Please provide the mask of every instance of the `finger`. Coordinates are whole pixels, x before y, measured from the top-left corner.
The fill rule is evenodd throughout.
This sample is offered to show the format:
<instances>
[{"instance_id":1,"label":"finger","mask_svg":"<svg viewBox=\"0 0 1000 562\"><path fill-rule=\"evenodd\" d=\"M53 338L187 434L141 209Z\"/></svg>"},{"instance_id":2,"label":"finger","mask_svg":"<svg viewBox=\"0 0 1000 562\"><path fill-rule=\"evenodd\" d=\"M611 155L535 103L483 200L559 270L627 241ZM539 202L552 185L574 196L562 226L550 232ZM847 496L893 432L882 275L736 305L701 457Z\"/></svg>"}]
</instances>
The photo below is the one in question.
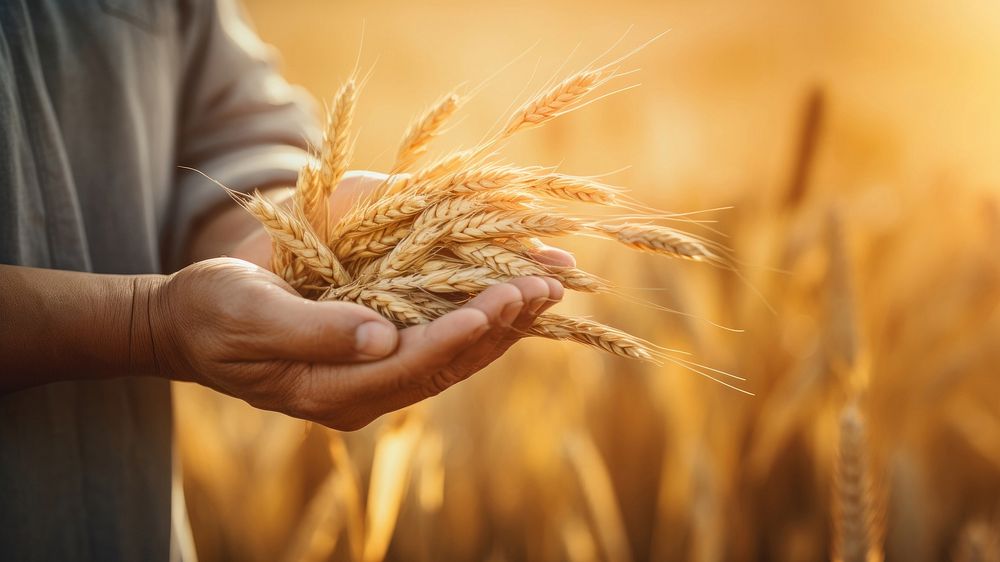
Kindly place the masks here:
<instances>
[{"instance_id":1,"label":"finger","mask_svg":"<svg viewBox=\"0 0 1000 562\"><path fill-rule=\"evenodd\" d=\"M545 312L553 306L561 302L565 294L565 288L560 282L553 278L545 277L547 278L543 278L549 286L549 298L541 308L536 312L535 317Z\"/></svg>"},{"instance_id":2,"label":"finger","mask_svg":"<svg viewBox=\"0 0 1000 562\"><path fill-rule=\"evenodd\" d=\"M529 327L540 310L549 303L552 297L553 284L560 285L556 281L541 277L526 277L513 280L509 282L519 288L525 301L525 305L518 316L511 324L511 328L506 335L517 338L519 334Z\"/></svg>"},{"instance_id":3,"label":"finger","mask_svg":"<svg viewBox=\"0 0 1000 562\"><path fill-rule=\"evenodd\" d=\"M550 305L554 294L561 298L562 287L555 280L539 277L517 278L507 283L510 289L499 286L494 291L510 293L510 299L500 311L500 315L492 323L491 328L478 342L465 348L445 366L444 373L439 375L448 379L447 387L468 377L484 367L500 356L515 341L520 338L531 325L539 312ZM489 306L487 302L475 298L466 306ZM516 300L512 289L521 296Z\"/></svg>"},{"instance_id":4,"label":"finger","mask_svg":"<svg viewBox=\"0 0 1000 562\"><path fill-rule=\"evenodd\" d=\"M496 359L517 340L521 331L532 323L538 310L551 299L549 281L539 277L525 277L495 286L489 295L485 292L465 306L478 308L491 318L490 329L475 342L463 347L449 361L436 365L430 364L426 366L430 373L424 375L415 393L404 393L391 405L392 409L403 407L421 399L434 395L467 378ZM502 307L496 306L496 302L505 302Z\"/></svg>"},{"instance_id":5,"label":"finger","mask_svg":"<svg viewBox=\"0 0 1000 562\"><path fill-rule=\"evenodd\" d=\"M528 306L512 327L500 342L494 351L494 355L498 357L504 353L515 343L522 338L528 336L531 327L540 314L561 300L564 293L562 285L556 280L549 278L539 278L545 285L544 296L537 296L533 302Z\"/></svg>"},{"instance_id":6,"label":"finger","mask_svg":"<svg viewBox=\"0 0 1000 562\"><path fill-rule=\"evenodd\" d=\"M575 257L570 253L564 250L539 243L530 252L531 256L540 263L547 265L558 267L575 267L576 263Z\"/></svg>"},{"instance_id":7,"label":"finger","mask_svg":"<svg viewBox=\"0 0 1000 562\"><path fill-rule=\"evenodd\" d=\"M431 383L422 379L429 378L431 373L438 371L462 349L473 344L490 329L488 316L476 308L463 308L446 314L427 325L411 327L400 332L399 352L381 361L330 368L317 367L307 374L306 382L299 387L308 391L299 395L296 400L301 405L297 415L340 430L351 430L363 427L382 414L408 406L427 396Z\"/></svg>"},{"instance_id":8,"label":"finger","mask_svg":"<svg viewBox=\"0 0 1000 562\"><path fill-rule=\"evenodd\" d=\"M261 338L263 350L270 358L319 363L341 363L347 361L369 361L382 358L393 352L398 344L399 332L393 325L371 309L352 303L332 301L313 301L283 292L260 305L258 322L267 337Z\"/></svg>"},{"instance_id":9,"label":"finger","mask_svg":"<svg viewBox=\"0 0 1000 562\"><path fill-rule=\"evenodd\" d=\"M381 361L352 367L349 376L343 377L356 383L355 393L382 400L382 412L403 407L438 393L459 380L450 376L449 366L464 352L471 349L481 349L478 343L495 331L506 331L523 308L523 298L519 289L511 283L503 283L489 288L458 310L449 313L426 325L411 327L400 332L400 343L397 353Z\"/></svg>"},{"instance_id":10,"label":"finger","mask_svg":"<svg viewBox=\"0 0 1000 562\"><path fill-rule=\"evenodd\" d=\"M517 289L521 296L520 304L509 305L502 312L499 324L494 326L479 342L465 350L448 365L449 375L457 381L464 380L496 359L520 337L526 327L530 325L537 311L549 298L549 284L543 277L526 277L513 280L507 283Z\"/></svg>"}]
</instances>

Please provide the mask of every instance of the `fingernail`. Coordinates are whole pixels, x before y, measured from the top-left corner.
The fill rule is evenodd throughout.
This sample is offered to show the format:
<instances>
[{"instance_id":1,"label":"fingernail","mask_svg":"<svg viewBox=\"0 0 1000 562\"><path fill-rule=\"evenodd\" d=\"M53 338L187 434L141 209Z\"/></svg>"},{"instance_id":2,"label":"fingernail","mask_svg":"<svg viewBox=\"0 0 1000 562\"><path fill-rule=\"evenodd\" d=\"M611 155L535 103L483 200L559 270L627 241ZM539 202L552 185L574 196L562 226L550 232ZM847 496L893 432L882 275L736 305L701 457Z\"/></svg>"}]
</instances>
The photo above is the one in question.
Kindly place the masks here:
<instances>
[{"instance_id":1,"label":"fingernail","mask_svg":"<svg viewBox=\"0 0 1000 562\"><path fill-rule=\"evenodd\" d=\"M355 349L357 353L375 357L381 357L388 354L394 349L395 345L396 336L394 328L384 323L376 321L369 321L360 325L355 332Z\"/></svg>"},{"instance_id":2,"label":"fingernail","mask_svg":"<svg viewBox=\"0 0 1000 562\"><path fill-rule=\"evenodd\" d=\"M529 306L529 312L533 315L537 314L541 309L548 301L548 299L541 297L532 300Z\"/></svg>"},{"instance_id":3,"label":"fingernail","mask_svg":"<svg viewBox=\"0 0 1000 562\"><path fill-rule=\"evenodd\" d=\"M523 301L517 301L506 305L503 309L500 317L503 324L507 326L511 325L518 316L523 307Z\"/></svg>"}]
</instances>

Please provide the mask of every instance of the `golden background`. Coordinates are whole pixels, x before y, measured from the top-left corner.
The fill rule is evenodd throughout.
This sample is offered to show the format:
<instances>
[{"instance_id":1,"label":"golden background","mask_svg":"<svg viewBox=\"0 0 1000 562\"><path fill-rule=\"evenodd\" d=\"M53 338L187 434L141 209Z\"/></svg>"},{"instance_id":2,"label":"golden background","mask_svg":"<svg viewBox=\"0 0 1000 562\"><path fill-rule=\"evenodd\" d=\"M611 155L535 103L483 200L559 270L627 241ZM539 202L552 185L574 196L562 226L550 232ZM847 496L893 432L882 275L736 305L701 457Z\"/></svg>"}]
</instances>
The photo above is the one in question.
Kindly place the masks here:
<instances>
[{"instance_id":1,"label":"golden background","mask_svg":"<svg viewBox=\"0 0 1000 562\"><path fill-rule=\"evenodd\" d=\"M201 560L623 560L941 560L1000 554L1000 210L996 197L1000 168L1000 5L987 2L816 1L514 2L252 0L246 5L260 35L280 53L286 78L327 100L360 60L362 74L373 69L360 97L355 167L386 170L409 119L448 90L482 86L435 150L474 145L516 101L522 101L557 73L568 74L592 61L631 29L611 56L620 55L665 30L667 34L629 59L620 85L642 84L518 137L503 154L513 163L551 165L578 175L602 174L646 203L679 212L731 207L698 215L725 236L694 225L680 225L733 248L743 277L702 264L674 263L588 240L569 243L583 268L615 281L625 294L683 312L679 315L609 296L566 299L561 309L592 316L669 347L687 349L701 363L745 376L750 398L680 368L642 365L556 342L525 341L486 371L403 415L387 416L359 433L342 435L248 406L192 385L177 386L179 441L193 535ZM745 330L739 334L714 327L709 321Z\"/></svg>"}]
</instances>

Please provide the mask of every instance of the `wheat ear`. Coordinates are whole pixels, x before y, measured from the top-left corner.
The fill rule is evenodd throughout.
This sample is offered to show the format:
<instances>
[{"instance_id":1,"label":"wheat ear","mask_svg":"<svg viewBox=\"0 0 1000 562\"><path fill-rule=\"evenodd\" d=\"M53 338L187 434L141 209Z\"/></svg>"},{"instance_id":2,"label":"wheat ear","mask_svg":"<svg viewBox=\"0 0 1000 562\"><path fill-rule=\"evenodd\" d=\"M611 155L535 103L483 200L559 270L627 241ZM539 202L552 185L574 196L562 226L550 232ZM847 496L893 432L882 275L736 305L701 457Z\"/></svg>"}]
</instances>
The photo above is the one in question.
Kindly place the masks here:
<instances>
[{"instance_id":1,"label":"wheat ear","mask_svg":"<svg viewBox=\"0 0 1000 562\"><path fill-rule=\"evenodd\" d=\"M507 138L520 131L539 126L550 120L571 110L582 102L585 96L604 83L613 76L613 72L604 68L582 71L568 78L521 106L510 118L500 134L500 138Z\"/></svg>"},{"instance_id":2,"label":"wheat ear","mask_svg":"<svg viewBox=\"0 0 1000 562\"><path fill-rule=\"evenodd\" d=\"M535 261L505 247L493 245L487 242L471 242L453 246L449 248L458 258L471 264L488 267L494 272L508 278L528 276L550 276L560 281L566 288L580 292L597 292L607 288L606 284L594 276L574 267L554 267L544 266Z\"/></svg>"},{"instance_id":3,"label":"wheat ear","mask_svg":"<svg viewBox=\"0 0 1000 562\"><path fill-rule=\"evenodd\" d=\"M455 113L459 106L459 98L456 94L452 93L445 96L429 108L410 125L405 134L398 150L394 169L398 172L407 171L418 158L427 151L427 146L433 138L437 136L444 123Z\"/></svg>"},{"instance_id":4,"label":"wheat ear","mask_svg":"<svg viewBox=\"0 0 1000 562\"><path fill-rule=\"evenodd\" d=\"M357 92L354 80L350 79L343 84L335 96L333 106L328 114L320 156L320 166L318 172L318 183L323 187L319 211L322 215L323 227L317 227L317 232L321 233L323 242L327 244L331 241L333 224L329 224L327 216L329 195L334 191L347 169L353 150L353 145L350 139L350 132L355 109Z\"/></svg>"},{"instance_id":5,"label":"wheat ear","mask_svg":"<svg viewBox=\"0 0 1000 562\"><path fill-rule=\"evenodd\" d=\"M624 332L596 322L584 319L567 317L551 314L543 314L537 318L534 324L529 330L530 334L551 339L564 340L570 340L604 350L619 356L649 361L653 361L653 355L644 342Z\"/></svg>"},{"instance_id":6,"label":"wheat ear","mask_svg":"<svg viewBox=\"0 0 1000 562\"><path fill-rule=\"evenodd\" d=\"M835 504L835 515L834 524L836 535L834 558L842 562L867 562L871 545L871 485L869 471L864 419L856 401L852 401L842 411L839 422L840 435L836 468L834 474Z\"/></svg>"},{"instance_id":7,"label":"wheat ear","mask_svg":"<svg viewBox=\"0 0 1000 562\"><path fill-rule=\"evenodd\" d=\"M603 236L617 241L627 246L643 251L667 256L698 261L715 261L719 258L699 240L692 236L668 227L645 224L620 224L592 223L587 225L589 230Z\"/></svg>"},{"instance_id":8,"label":"wheat ear","mask_svg":"<svg viewBox=\"0 0 1000 562\"><path fill-rule=\"evenodd\" d=\"M330 249L322 243L309 225L297 219L291 214L277 206L257 192L251 196L238 199L239 203L261 223L275 242L292 254L303 264L323 278L326 282L337 285L350 284L350 276Z\"/></svg>"}]
</instances>

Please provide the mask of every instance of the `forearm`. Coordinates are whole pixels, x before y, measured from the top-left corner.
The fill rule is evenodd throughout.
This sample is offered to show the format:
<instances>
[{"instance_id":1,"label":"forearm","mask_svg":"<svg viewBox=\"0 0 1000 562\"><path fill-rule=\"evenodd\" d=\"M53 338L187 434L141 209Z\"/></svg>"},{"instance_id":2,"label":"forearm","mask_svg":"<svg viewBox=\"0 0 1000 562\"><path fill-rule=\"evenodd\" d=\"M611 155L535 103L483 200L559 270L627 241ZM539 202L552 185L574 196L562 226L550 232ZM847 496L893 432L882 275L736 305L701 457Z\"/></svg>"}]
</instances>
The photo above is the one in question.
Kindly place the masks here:
<instances>
[{"instance_id":1,"label":"forearm","mask_svg":"<svg viewBox=\"0 0 1000 562\"><path fill-rule=\"evenodd\" d=\"M149 298L166 278L158 275L134 276L104 275L0 265L0 393L58 381L155 374L156 362L149 325L148 311Z\"/></svg>"}]
</instances>

